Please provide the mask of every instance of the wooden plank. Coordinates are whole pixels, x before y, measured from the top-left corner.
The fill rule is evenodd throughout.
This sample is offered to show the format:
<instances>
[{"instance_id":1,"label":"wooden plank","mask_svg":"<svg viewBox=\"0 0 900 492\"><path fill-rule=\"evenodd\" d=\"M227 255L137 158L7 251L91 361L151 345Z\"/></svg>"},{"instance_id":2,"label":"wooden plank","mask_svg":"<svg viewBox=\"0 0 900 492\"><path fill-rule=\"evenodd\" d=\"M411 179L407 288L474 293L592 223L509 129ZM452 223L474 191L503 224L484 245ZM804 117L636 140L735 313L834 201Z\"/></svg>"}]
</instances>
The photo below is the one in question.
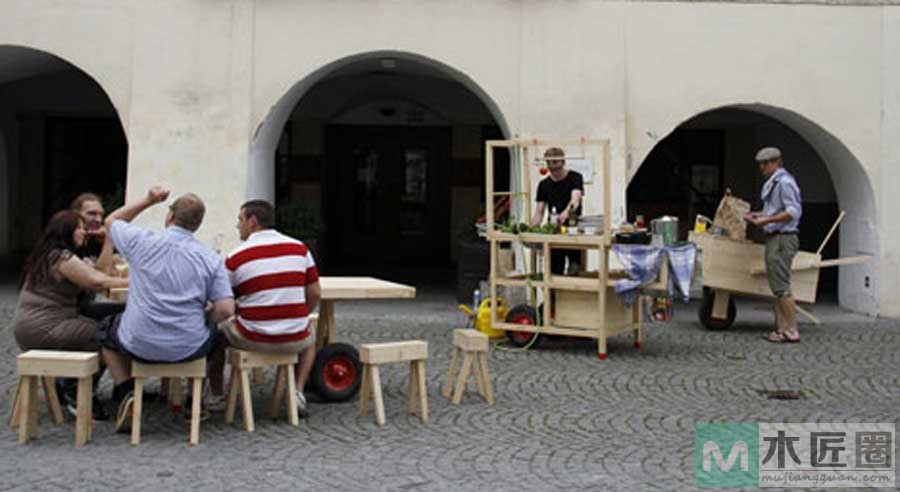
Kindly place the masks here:
<instances>
[{"instance_id":1,"label":"wooden plank","mask_svg":"<svg viewBox=\"0 0 900 492\"><path fill-rule=\"evenodd\" d=\"M144 378L136 377L134 380L134 391L132 413L131 444L136 446L140 443L142 411Z\"/></svg>"},{"instance_id":2,"label":"wooden plank","mask_svg":"<svg viewBox=\"0 0 900 492\"><path fill-rule=\"evenodd\" d=\"M64 418L56 388L55 378L49 376L45 376L40 378L42 380L45 397L55 422L58 424L64 423Z\"/></svg>"},{"instance_id":3,"label":"wooden plank","mask_svg":"<svg viewBox=\"0 0 900 492\"><path fill-rule=\"evenodd\" d=\"M276 369L274 387L270 403L269 418L277 418L280 414L281 403L283 399L282 393L286 384L285 366L278 366Z\"/></svg>"},{"instance_id":4,"label":"wooden plank","mask_svg":"<svg viewBox=\"0 0 900 492\"><path fill-rule=\"evenodd\" d=\"M67 377L78 378L93 375L99 369L99 355L95 352L74 352L39 350L31 350L17 356L17 370L20 375Z\"/></svg>"},{"instance_id":5,"label":"wooden plank","mask_svg":"<svg viewBox=\"0 0 900 492\"><path fill-rule=\"evenodd\" d=\"M414 287L370 277L339 277L329 276L320 278L323 300L364 299L409 298L414 298L416 291Z\"/></svg>"},{"instance_id":6,"label":"wooden plank","mask_svg":"<svg viewBox=\"0 0 900 492\"><path fill-rule=\"evenodd\" d=\"M189 441L190 445L197 445L199 441L199 437L201 405L202 389L203 378L199 377L193 377L192 398L192 409Z\"/></svg>"},{"instance_id":7,"label":"wooden plank","mask_svg":"<svg viewBox=\"0 0 900 492\"><path fill-rule=\"evenodd\" d=\"M229 424L233 423L236 409L237 398L240 386L240 371L236 366L232 365L231 376L229 382L229 387L225 415L225 423Z\"/></svg>"},{"instance_id":8,"label":"wooden plank","mask_svg":"<svg viewBox=\"0 0 900 492\"><path fill-rule=\"evenodd\" d=\"M795 305L797 312L805 317L809 320L816 325L822 324L820 320L810 312L803 308L799 306Z\"/></svg>"},{"instance_id":9,"label":"wooden plank","mask_svg":"<svg viewBox=\"0 0 900 492\"><path fill-rule=\"evenodd\" d=\"M19 375L15 393L13 398L8 424L11 427L17 427L20 423L20 407L23 393L22 392L24 376Z\"/></svg>"},{"instance_id":10,"label":"wooden plank","mask_svg":"<svg viewBox=\"0 0 900 492\"><path fill-rule=\"evenodd\" d=\"M428 355L428 343L424 341L404 341L402 342L395 342L372 344L362 344L360 347L360 361L367 364L377 364L393 362L398 362L421 359L427 359Z\"/></svg>"},{"instance_id":11,"label":"wooden plank","mask_svg":"<svg viewBox=\"0 0 900 492\"><path fill-rule=\"evenodd\" d=\"M489 347L489 337L485 334L469 328L465 328L463 329L454 329L453 334L453 345L463 350L470 351L486 351Z\"/></svg>"},{"instance_id":12,"label":"wooden plank","mask_svg":"<svg viewBox=\"0 0 900 492\"><path fill-rule=\"evenodd\" d=\"M285 368L285 373L287 381L287 394L285 400L287 414L290 425L297 427L299 424L299 413L297 400L297 388L295 376L295 372L293 366L281 366Z\"/></svg>"},{"instance_id":13,"label":"wooden plank","mask_svg":"<svg viewBox=\"0 0 900 492\"><path fill-rule=\"evenodd\" d=\"M466 382L472 367L473 361L473 353L469 352L464 352L463 357L462 367L455 384L455 387L452 398L452 403L455 405L459 405L461 401L463 392L465 391Z\"/></svg>"},{"instance_id":14,"label":"wooden plank","mask_svg":"<svg viewBox=\"0 0 900 492\"><path fill-rule=\"evenodd\" d=\"M415 361L409 361L409 374L407 384L407 397L406 408L408 414L415 414L416 410L417 392L417 380L416 373L417 367Z\"/></svg>"},{"instance_id":15,"label":"wooden plank","mask_svg":"<svg viewBox=\"0 0 900 492\"><path fill-rule=\"evenodd\" d=\"M261 352L257 352L228 348L228 359L232 365L241 368L266 368L272 366L276 366L290 364L296 364L298 361L298 355L289 353Z\"/></svg>"},{"instance_id":16,"label":"wooden plank","mask_svg":"<svg viewBox=\"0 0 900 492\"><path fill-rule=\"evenodd\" d=\"M371 366L367 364L363 364L361 379L361 384L359 394L359 416L366 416L368 409L368 402L371 397L370 392L371 383L370 368Z\"/></svg>"},{"instance_id":17,"label":"wooden plank","mask_svg":"<svg viewBox=\"0 0 900 492\"><path fill-rule=\"evenodd\" d=\"M543 326L519 324L503 322L496 322L494 328L503 330L528 332L545 334L592 338L597 338L597 330L594 328L580 328L562 327L551 325Z\"/></svg>"},{"instance_id":18,"label":"wooden plank","mask_svg":"<svg viewBox=\"0 0 900 492\"><path fill-rule=\"evenodd\" d=\"M427 399L426 371L425 362L424 360L412 361L416 368L417 391L418 401L418 409L421 421L426 424L428 423L429 415L429 411Z\"/></svg>"},{"instance_id":19,"label":"wooden plank","mask_svg":"<svg viewBox=\"0 0 900 492\"><path fill-rule=\"evenodd\" d=\"M817 255L821 255L822 251L831 237L834 232L845 216L847 214L842 210L839 215L835 222L821 243L819 247L816 252Z\"/></svg>"},{"instance_id":20,"label":"wooden plank","mask_svg":"<svg viewBox=\"0 0 900 492\"><path fill-rule=\"evenodd\" d=\"M714 292L714 302L711 317L715 319L726 319L728 314L728 307L730 298L730 294L726 291L716 289Z\"/></svg>"},{"instance_id":21,"label":"wooden plank","mask_svg":"<svg viewBox=\"0 0 900 492\"><path fill-rule=\"evenodd\" d=\"M373 395L375 410L375 420L377 425L382 426L385 424L385 412L379 368L377 365L370 365L371 390Z\"/></svg>"},{"instance_id":22,"label":"wooden plank","mask_svg":"<svg viewBox=\"0 0 900 492\"><path fill-rule=\"evenodd\" d=\"M869 255L861 255L859 256L845 257L836 259L826 260L819 262L818 267L823 268L837 266L843 266L855 264L859 264L864 263L870 260L873 257Z\"/></svg>"},{"instance_id":23,"label":"wooden plank","mask_svg":"<svg viewBox=\"0 0 900 492\"><path fill-rule=\"evenodd\" d=\"M34 417L32 411L32 407L36 405L36 398L34 398L32 389L36 384L36 376L21 376L21 381L20 385L21 391L19 407L20 411L18 421L19 425L18 432L18 442L21 444L27 443L30 437L30 429L33 425L31 421Z\"/></svg>"},{"instance_id":24,"label":"wooden plank","mask_svg":"<svg viewBox=\"0 0 900 492\"><path fill-rule=\"evenodd\" d=\"M452 393L452 387L458 368L459 362L460 362L459 358L462 351L460 348L454 346L452 357L446 382L441 393L444 398L450 398Z\"/></svg>"},{"instance_id":25,"label":"wooden plank","mask_svg":"<svg viewBox=\"0 0 900 492\"><path fill-rule=\"evenodd\" d=\"M243 368L240 372L241 395L242 399L242 415L244 422L244 427L247 432L253 432L255 428L252 403L252 396L250 388L250 383L249 370Z\"/></svg>"},{"instance_id":26,"label":"wooden plank","mask_svg":"<svg viewBox=\"0 0 900 492\"><path fill-rule=\"evenodd\" d=\"M206 377L206 358L203 357L192 361L182 363L164 364L166 363L152 364L147 364L136 361L132 361L132 367L131 371L133 377L160 377L181 378Z\"/></svg>"},{"instance_id":27,"label":"wooden plank","mask_svg":"<svg viewBox=\"0 0 900 492\"><path fill-rule=\"evenodd\" d=\"M478 356L480 361L481 377L487 403L491 406L495 403L490 376L487 364L487 352L478 353Z\"/></svg>"}]
</instances>

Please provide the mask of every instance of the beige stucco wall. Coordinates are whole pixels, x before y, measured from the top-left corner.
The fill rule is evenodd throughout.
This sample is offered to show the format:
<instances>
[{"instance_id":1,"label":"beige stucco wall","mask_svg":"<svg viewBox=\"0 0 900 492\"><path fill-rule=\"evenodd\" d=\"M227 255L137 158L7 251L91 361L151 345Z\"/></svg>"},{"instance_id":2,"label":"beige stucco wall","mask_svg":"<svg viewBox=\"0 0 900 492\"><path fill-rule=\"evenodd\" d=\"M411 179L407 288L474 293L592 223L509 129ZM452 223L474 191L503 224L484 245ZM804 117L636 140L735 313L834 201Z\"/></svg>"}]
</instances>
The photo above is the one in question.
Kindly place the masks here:
<instances>
[{"instance_id":1,"label":"beige stucco wall","mask_svg":"<svg viewBox=\"0 0 900 492\"><path fill-rule=\"evenodd\" d=\"M654 145L681 122L703 111L731 104L768 109L808 129L799 132L835 157L829 163L842 205L854 209L841 234L844 253L870 252L879 256L871 265L842 273L842 303L862 311L900 317L900 305L892 302L900 274L900 227L890 216L898 201L893 189L900 185L900 145L895 137L900 129L900 103L896 89L900 80L900 16L896 7L841 7L769 4L463 1L459 2L383 1L362 2L218 1L91 1L9 0L0 5L0 43L30 46L61 56L94 77L107 92L122 119L129 141L128 195L134 198L154 182L169 183L175 193L194 190L212 204L199 237L225 249L238 241L233 230L236 206L247 197L270 194L273 173L264 142L267 123L285 118L294 102L337 61L367 52L394 52L429 60L448 68L482 93L511 135L549 137L603 136L612 140L613 218L621 217L627 180ZM871 203L853 204L871 181ZM151 211L143 222L159 224L163 209ZM864 288L862 277L870 276L870 288Z\"/></svg>"}]
</instances>

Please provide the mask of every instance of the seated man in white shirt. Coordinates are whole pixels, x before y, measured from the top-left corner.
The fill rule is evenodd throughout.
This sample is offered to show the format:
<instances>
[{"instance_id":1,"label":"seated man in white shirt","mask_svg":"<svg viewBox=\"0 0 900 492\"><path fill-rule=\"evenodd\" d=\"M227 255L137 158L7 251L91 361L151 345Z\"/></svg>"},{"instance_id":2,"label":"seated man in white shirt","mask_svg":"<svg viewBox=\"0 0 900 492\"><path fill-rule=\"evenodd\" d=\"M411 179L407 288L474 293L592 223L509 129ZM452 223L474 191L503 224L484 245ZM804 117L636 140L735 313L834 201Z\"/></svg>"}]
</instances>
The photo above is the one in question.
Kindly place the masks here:
<instances>
[{"instance_id":1,"label":"seated man in white shirt","mask_svg":"<svg viewBox=\"0 0 900 492\"><path fill-rule=\"evenodd\" d=\"M297 406L301 418L308 415L306 400L302 390L307 382L315 357L315 334L307 316L316 308L321 295L318 271L312 255L306 245L273 229L275 213L272 205L262 200L252 200L243 204L239 212L237 226L243 243L227 257L225 264L235 296L236 316L220 324L219 328L231 346L249 351L289 353L299 353L299 362L296 366ZM207 409L214 410L224 408L223 359L210 368L211 396L207 398Z\"/></svg>"}]
</instances>

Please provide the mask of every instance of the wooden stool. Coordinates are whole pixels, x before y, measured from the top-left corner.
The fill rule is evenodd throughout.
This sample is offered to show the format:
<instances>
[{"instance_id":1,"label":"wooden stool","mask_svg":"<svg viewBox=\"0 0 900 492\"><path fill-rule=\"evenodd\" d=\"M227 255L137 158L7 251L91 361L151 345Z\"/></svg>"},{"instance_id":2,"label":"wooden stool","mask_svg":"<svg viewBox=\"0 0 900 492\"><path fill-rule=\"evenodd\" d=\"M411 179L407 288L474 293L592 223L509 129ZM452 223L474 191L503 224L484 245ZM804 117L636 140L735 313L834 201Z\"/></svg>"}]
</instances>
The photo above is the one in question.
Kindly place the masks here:
<instances>
[{"instance_id":1,"label":"wooden stool","mask_svg":"<svg viewBox=\"0 0 900 492\"><path fill-rule=\"evenodd\" d=\"M228 348L226 357L232 367L225 416L225 422L229 424L233 422L236 409L238 392L242 394L242 415L246 431L254 432L254 419L252 405L250 382L250 373L255 369L276 366L275 384L270 409L270 415L273 419L279 415L279 402L283 400L290 424L294 426L299 426L298 412L295 397L297 391L294 368L298 361L298 354L255 352ZM287 394L281 397L286 389Z\"/></svg>"},{"instance_id":2,"label":"wooden stool","mask_svg":"<svg viewBox=\"0 0 900 492\"><path fill-rule=\"evenodd\" d=\"M455 376L456 377L455 388L452 395L452 403L456 405L460 404L470 371L474 362L477 390L490 406L494 404L494 398L487 365L487 353L489 346L489 339L487 335L472 329L454 329L453 334L454 353L451 362L448 378L444 386L442 394L446 398L450 398ZM462 353L462 368L457 375L459 359Z\"/></svg>"},{"instance_id":3,"label":"wooden stool","mask_svg":"<svg viewBox=\"0 0 900 492\"><path fill-rule=\"evenodd\" d=\"M206 357L187 362L167 364L168 363L157 363L149 364L136 361L132 362L131 374L134 379L134 402L131 435L132 446L140 443L140 433L144 380L149 377L170 378L170 392L173 386L181 387L181 378L189 378L193 380L190 440L190 445L195 445L199 442L200 407L203 385L203 380L206 376ZM176 389L176 394L180 392Z\"/></svg>"},{"instance_id":4,"label":"wooden stool","mask_svg":"<svg viewBox=\"0 0 900 492\"><path fill-rule=\"evenodd\" d=\"M264 371L265 367L257 367L253 369L252 374L251 380L253 384L263 384L265 381L265 373ZM309 328L314 334L315 332L319 314L317 313L310 313L307 317L309 321Z\"/></svg>"},{"instance_id":5,"label":"wooden stool","mask_svg":"<svg viewBox=\"0 0 900 492\"><path fill-rule=\"evenodd\" d=\"M423 423L427 423L428 417L427 392L425 381L425 366L424 362L428 356L428 344L424 341L405 341L399 342L372 344L363 344L360 348L360 360L363 364L362 383L360 390L359 411L359 416L366 416L369 397L374 399L376 423L381 427L385 422L385 415L379 369L378 365L386 363L410 361L408 388L407 411L411 414L417 413L416 408L418 404L420 417Z\"/></svg>"},{"instance_id":6,"label":"wooden stool","mask_svg":"<svg viewBox=\"0 0 900 492\"><path fill-rule=\"evenodd\" d=\"M13 411L10 420L11 424L19 426L19 443L25 443L31 438L37 437L37 389L42 380L46 400L56 423L61 424L64 420L55 388L55 377L78 378L77 409L75 432L75 445L81 446L91 439L92 425L92 376L99 370L99 355L95 352L53 351L44 350L31 350L17 356L17 365L19 376L19 382L13 404Z\"/></svg>"}]
</instances>

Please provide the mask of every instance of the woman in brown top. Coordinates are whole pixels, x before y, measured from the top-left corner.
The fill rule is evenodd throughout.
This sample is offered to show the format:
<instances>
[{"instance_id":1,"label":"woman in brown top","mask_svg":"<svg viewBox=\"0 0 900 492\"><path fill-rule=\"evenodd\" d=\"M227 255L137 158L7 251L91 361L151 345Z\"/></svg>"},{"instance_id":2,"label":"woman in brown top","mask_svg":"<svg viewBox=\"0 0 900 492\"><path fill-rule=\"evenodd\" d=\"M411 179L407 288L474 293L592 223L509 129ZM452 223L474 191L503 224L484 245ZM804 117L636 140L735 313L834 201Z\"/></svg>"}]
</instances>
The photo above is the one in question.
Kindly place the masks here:
<instances>
[{"instance_id":1,"label":"woman in brown top","mask_svg":"<svg viewBox=\"0 0 900 492\"><path fill-rule=\"evenodd\" d=\"M19 285L19 295L13 325L16 342L23 351L33 349L68 350L97 350L99 346L96 337L98 321L78 314L77 301L78 295L83 291L128 286L128 279L110 276L100 271L111 264L112 242L106 237L96 268L73 254L87 239L84 221L78 212L68 210L59 212L52 217L26 263L25 270Z\"/></svg>"}]
</instances>

